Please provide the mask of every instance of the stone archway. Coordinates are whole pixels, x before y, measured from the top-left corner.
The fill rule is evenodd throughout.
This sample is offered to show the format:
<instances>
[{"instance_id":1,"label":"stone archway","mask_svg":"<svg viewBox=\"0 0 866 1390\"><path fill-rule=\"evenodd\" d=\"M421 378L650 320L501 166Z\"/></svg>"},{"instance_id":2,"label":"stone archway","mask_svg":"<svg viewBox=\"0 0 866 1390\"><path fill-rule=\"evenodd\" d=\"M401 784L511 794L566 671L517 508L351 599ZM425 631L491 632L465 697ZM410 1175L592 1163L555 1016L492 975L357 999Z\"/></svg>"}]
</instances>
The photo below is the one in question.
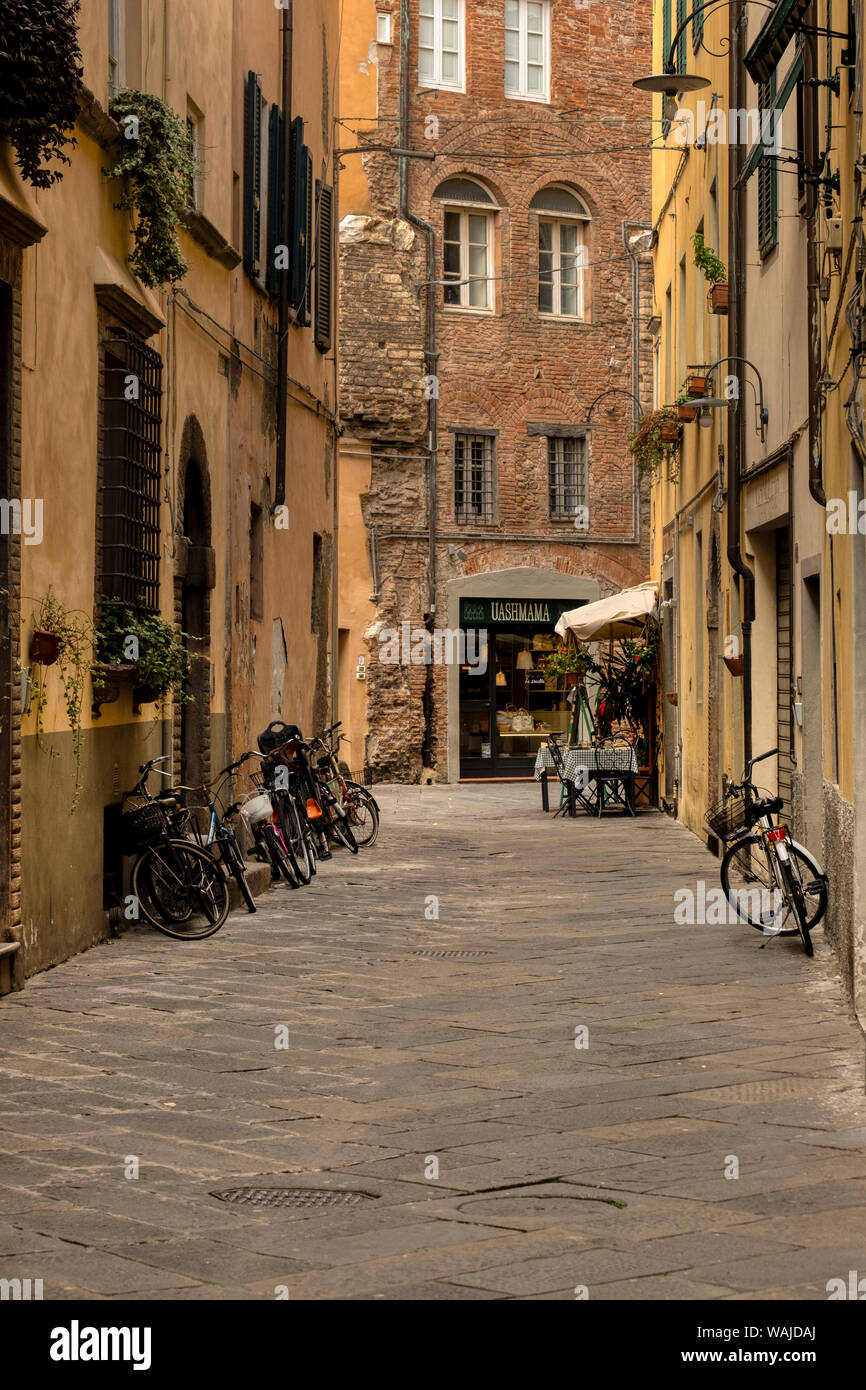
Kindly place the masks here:
<instances>
[{"instance_id":1,"label":"stone archway","mask_svg":"<svg viewBox=\"0 0 866 1390\"><path fill-rule=\"evenodd\" d=\"M184 685L185 701L177 712L175 726L176 760L179 764L181 781L186 785L199 785L209 779L211 759L211 717L210 594L215 582L215 563L211 540L211 506L208 468L203 434L197 418L190 416L185 423L181 446L181 483L178 504L179 530L175 579L175 617L186 636L188 671Z\"/></svg>"}]
</instances>

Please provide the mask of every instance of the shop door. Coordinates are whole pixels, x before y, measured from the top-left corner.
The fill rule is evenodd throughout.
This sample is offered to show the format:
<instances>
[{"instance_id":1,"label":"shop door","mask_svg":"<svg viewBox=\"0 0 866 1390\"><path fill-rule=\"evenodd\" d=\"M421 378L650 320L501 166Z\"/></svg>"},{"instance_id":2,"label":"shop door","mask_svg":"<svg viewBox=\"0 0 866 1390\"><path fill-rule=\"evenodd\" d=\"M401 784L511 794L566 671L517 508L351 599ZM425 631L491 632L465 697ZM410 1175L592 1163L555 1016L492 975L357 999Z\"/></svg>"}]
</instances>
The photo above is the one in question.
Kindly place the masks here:
<instances>
[{"instance_id":1,"label":"shop door","mask_svg":"<svg viewBox=\"0 0 866 1390\"><path fill-rule=\"evenodd\" d=\"M539 748L552 731L567 736L570 718L565 677L551 679L544 674L543 665L550 652L551 640L543 635L500 628L487 631L487 669L482 673L471 668L461 668L460 697L460 778L532 777Z\"/></svg>"}]
</instances>

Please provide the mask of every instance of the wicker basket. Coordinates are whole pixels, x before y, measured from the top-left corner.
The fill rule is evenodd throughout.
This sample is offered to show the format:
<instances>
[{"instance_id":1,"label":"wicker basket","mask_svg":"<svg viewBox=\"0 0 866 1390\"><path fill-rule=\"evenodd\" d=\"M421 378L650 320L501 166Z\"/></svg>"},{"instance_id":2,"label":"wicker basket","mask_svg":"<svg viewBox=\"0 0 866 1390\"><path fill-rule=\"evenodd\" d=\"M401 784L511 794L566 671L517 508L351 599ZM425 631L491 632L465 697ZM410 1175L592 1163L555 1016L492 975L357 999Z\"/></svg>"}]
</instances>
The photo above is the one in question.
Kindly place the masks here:
<instances>
[{"instance_id":1,"label":"wicker basket","mask_svg":"<svg viewBox=\"0 0 866 1390\"><path fill-rule=\"evenodd\" d=\"M736 839L747 833L749 828L746 816L746 804L743 798L738 796L728 798L714 807L709 808L705 816L705 821L711 832L718 838L725 842Z\"/></svg>"},{"instance_id":2,"label":"wicker basket","mask_svg":"<svg viewBox=\"0 0 866 1390\"><path fill-rule=\"evenodd\" d=\"M167 827L167 816L165 810L156 802L147 802L133 810L123 813L121 817L121 829L126 852L131 853L164 835Z\"/></svg>"}]
</instances>

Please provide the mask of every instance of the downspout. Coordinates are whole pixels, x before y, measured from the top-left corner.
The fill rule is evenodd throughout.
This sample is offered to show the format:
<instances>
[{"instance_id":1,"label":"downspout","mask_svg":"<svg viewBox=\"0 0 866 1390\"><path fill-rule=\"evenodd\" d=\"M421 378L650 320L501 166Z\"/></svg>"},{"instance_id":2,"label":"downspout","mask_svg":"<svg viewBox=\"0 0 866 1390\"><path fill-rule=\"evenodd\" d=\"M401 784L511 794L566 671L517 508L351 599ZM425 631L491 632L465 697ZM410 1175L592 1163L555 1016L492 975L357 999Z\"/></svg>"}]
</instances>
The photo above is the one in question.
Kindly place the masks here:
<instances>
[{"instance_id":1,"label":"downspout","mask_svg":"<svg viewBox=\"0 0 866 1390\"><path fill-rule=\"evenodd\" d=\"M807 346L809 425L809 468L808 479L810 495L820 507L827 506L823 482L821 412L822 401L818 386L821 370L821 320L820 277L816 224L818 201L818 184L806 182L803 213L806 223L807 290ZM804 117L804 154L809 150L813 160L817 152L816 117L817 89L806 85L806 80L817 77L816 45L813 39L804 45L803 95ZM816 26L814 2L807 11L806 24ZM819 171L811 166L803 171L810 176L816 176Z\"/></svg>"},{"instance_id":2,"label":"downspout","mask_svg":"<svg viewBox=\"0 0 866 1390\"><path fill-rule=\"evenodd\" d=\"M651 225L644 223L631 223L624 220L621 226L623 244L631 262L632 283L631 288L631 392L634 399L632 403L634 429L639 424L639 414L635 402L640 400L640 329L639 325L640 305L639 264L637 254L630 240L629 233L631 229L637 228L641 231L652 231ZM640 541L640 502L637 473L637 465L633 462L633 534L636 541Z\"/></svg>"},{"instance_id":3,"label":"downspout","mask_svg":"<svg viewBox=\"0 0 866 1390\"><path fill-rule=\"evenodd\" d=\"M278 329L275 485L272 512L285 503L286 488L288 355L290 274L284 270L280 277L278 308ZM293 0L284 0L281 34L282 46L283 194L281 213L281 241L284 247L291 246L291 236L294 195L291 178L292 120Z\"/></svg>"},{"instance_id":4,"label":"downspout","mask_svg":"<svg viewBox=\"0 0 866 1390\"><path fill-rule=\"evenodd\" d=\"M425 235L427 248L426 259L425 364L427 377L437 376L436 319L435 287L432 283L436 278L435 233L433 225L409 211L409 162L405 155L398 160L399 195L399 215ZM428 610L424 617L426 629L432 633L436 625L437 537L438 391L432 390L427 403L427 483L428 555L427 560ZM408 150L410 135L410 32L411 10L410 0L400 0L400 27L399 148ZM435 767L433 706L434 702L433 664L428 662L423 699L424 733L422 748L422 765L426 768Z\"/></svg>"},{"instance_id":5,"label":"downspout","mask_svg":"<svg viewBox=\"0 0 866 1390\"><path fill-rule=\"evenodd\" d=\"M743 727L744 763L748 764L752 755L752 626L755 616L755 590L754 573L744 560L741 547L741 491L740 480L743 452L743 416L739 394L728 412L728 453L727 556L730 567L742 578L743 692ZM729 196L728 219L729 265L732 290L730 301L728 344L730 356L735 359L744 356L745 260L745 191L739 181L744 161L744 150L739 142L731 141L728 150ZM729 86L732 109L745 110L745 70L743 64L743 0L738 0L732 9L731 33L729 55Z\"/></svg>"}]
</instances>

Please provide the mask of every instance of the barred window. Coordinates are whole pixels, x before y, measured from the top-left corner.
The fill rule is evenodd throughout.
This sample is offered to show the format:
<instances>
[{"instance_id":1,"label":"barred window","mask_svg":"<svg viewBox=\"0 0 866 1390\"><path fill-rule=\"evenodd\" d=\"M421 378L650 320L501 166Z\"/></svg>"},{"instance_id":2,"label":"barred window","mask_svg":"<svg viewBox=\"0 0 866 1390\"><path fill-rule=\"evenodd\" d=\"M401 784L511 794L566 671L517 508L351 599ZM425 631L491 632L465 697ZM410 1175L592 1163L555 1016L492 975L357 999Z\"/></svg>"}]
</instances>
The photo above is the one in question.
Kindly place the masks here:
<instances>
[{"instance_id":1,"label":"barred window","mask_svg":"<svg viewBox=\"0 0 866 1390\"><path fill-rule=\"evenodd\" d=\"M548 437L549 494L549 510L551 520L574 521L578 507L587 506L587 467L585 438L574 438Z\"/></svg>"},{"instance_id":2,"label":"barred window","mask_svg":"<svg viewBox=\"0 0 866 1390\"><path fill-rule=\"evenodd\" d=\"M104 342L104 392L102 406L102 449L100 491L101 541L97 569L97 601L102 604L117 600L137 612L159 612L160 500L161 357L133 332L118 328L107 331Z\"/></svg>"},{"instance_id":3,"label":"barred window","mask_svg":"<svg viewBox=\"0 0 866 1390\"><path fill-rule=\"evenodd\" d=\"M459 522L490 522L493 518L493 453L494 437L490 435L468 434L455 434L454 474L455 519Z\"/></svg>"}]
</instances>

